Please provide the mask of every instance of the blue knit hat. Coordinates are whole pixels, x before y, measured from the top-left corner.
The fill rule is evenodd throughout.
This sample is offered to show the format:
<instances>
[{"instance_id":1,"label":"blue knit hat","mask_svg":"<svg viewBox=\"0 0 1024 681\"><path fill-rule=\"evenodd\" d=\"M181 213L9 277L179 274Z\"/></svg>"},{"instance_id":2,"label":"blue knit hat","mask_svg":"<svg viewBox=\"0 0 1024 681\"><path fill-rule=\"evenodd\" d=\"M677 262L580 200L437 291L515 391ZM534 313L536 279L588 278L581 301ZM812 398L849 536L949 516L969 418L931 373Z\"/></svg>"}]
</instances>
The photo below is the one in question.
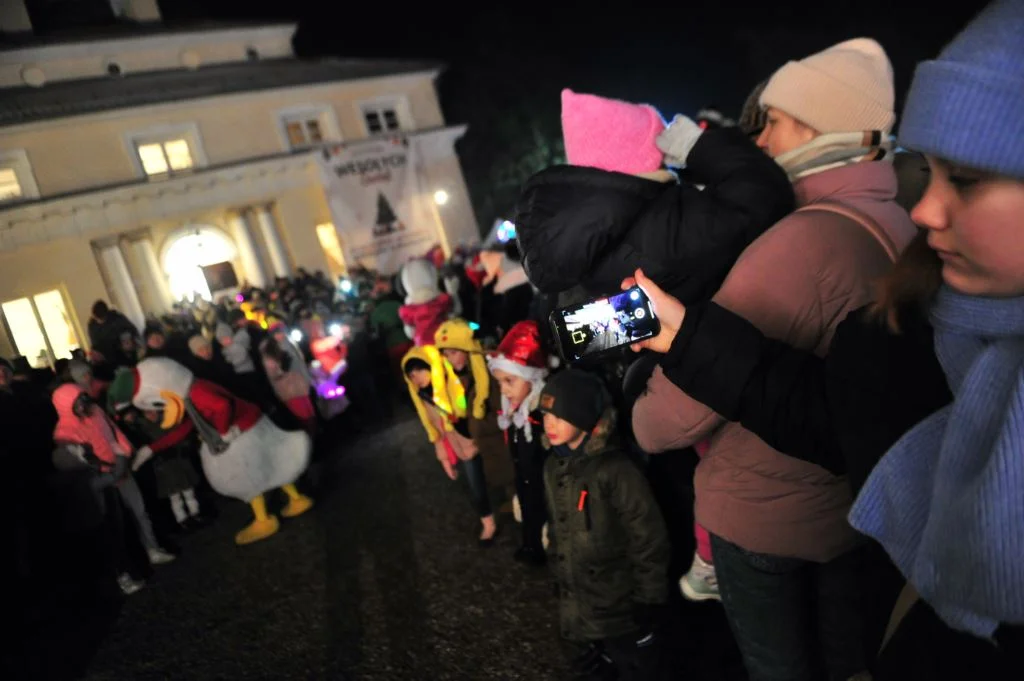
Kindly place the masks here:
<instances>
[{"instance_id":1,"label":"blue knit hat","mask_svg":"<svg viewBox=\"0 0 1024 681\"><path fill-rule=\"evenodd\" d=\"M902 146L978 170L1024 179L1024 0L995 0L948 45L936 60L923 62L917 67L899 130L899 141Z\"/></svg>"}]
</instances>

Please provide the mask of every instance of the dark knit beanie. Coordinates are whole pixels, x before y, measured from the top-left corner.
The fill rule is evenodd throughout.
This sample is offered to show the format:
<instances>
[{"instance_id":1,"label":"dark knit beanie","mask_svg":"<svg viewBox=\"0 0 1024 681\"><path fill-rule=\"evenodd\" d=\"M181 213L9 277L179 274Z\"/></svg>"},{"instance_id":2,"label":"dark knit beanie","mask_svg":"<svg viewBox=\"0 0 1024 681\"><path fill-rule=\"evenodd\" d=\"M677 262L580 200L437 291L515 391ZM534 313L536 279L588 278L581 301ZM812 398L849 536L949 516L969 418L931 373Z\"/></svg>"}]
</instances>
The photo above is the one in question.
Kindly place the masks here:
<instances>
[{"instance_id":1,"label":"dark knit beanie","mask_svg":"<svg viewBox=\"0 0 1024 681\"><path fill-rule=\"evenodd\" d=\"M551 414L570 423L577 428L588 433L594 429L608 405L604 386L601 380L594 375L578 369L569 369L558 373L548 379L541 394L540 401L540 408L542 412Z\"/></svg>"}]
</instances>

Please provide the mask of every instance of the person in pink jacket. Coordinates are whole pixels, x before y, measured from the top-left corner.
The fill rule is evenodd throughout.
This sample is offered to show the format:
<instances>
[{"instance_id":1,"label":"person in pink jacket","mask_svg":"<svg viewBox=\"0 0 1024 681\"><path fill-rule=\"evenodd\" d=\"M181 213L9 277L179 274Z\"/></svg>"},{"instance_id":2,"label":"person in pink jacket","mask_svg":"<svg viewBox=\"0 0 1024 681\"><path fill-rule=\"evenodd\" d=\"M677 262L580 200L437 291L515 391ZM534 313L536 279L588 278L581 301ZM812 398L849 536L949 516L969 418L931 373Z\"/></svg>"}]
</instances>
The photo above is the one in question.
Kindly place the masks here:
<instances>
[{"instance_id":1,"label":"person in pink jacket","mask_svg":"<svg viewBox=\"0 0 1024 681\"><path fill-rule=\"evenodd\" d=\"M52 401L58 415L58 420L53 437L56 444L68 446L87 464L96 469L100 474L112 476L121 498L129 512L133 515L139 530L139 536L152 564L162 564L174 560L175 556L161 548L155 536L146 510L141 492L132 474L129 459L132 454L132 447L126 436L80 386L70 383L59 387L53 392Z\"/></svg>"},{"instance_id":2,"label":"person in pink jacket","mask_svg":"<svg viewBox=\"0 0 1024 681\"><path fill-rule=\"evenodd\" d=\"M824 669L832 679L849 679L868 669L869 660L858 593L862 540L845 520L853 499L845 481L820 467L782 455L736 423L730 423L671 384L658 367L633 412L633 428L639 443L648 453L686 447L706 439L711 442L695 473L696 521L710 532L718 589L752 681L813 679ZM768 336L824 355L837 324L851 311L873 300L873 285L917 232L908 215L895 201L897 186L888 140L895 118L892 68L882 47L870 39L855 39L781 67L770 80L759 100L767 112L767 124L757 143L783 167L793 183L798 209L763 234L744 251L713 300L748 319Z\"/></svg>"}]
</instances>

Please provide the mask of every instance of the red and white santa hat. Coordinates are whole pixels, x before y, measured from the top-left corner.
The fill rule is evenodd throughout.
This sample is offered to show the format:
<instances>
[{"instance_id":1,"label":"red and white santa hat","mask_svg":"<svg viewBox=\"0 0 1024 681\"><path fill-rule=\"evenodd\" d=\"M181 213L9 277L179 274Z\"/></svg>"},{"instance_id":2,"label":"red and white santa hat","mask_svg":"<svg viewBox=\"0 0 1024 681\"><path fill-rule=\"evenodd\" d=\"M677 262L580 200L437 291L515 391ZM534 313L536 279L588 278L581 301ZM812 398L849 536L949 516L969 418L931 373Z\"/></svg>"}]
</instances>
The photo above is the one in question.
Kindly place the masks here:
<instances>
[{"instance_id":1,"label":"red and white santa hat","mask_svg":"<svg viewBox=\"0 0 1024 681\"><path fill-rule=\"evenodd\" d=\"M512 326L497 348L496 352L488 356L487 361L489 370L500 370L520 377L532 383L542 381L548 374L546 354L542 347L537 323L531 320L519 322Z\"/></svg>"}]
</instances>

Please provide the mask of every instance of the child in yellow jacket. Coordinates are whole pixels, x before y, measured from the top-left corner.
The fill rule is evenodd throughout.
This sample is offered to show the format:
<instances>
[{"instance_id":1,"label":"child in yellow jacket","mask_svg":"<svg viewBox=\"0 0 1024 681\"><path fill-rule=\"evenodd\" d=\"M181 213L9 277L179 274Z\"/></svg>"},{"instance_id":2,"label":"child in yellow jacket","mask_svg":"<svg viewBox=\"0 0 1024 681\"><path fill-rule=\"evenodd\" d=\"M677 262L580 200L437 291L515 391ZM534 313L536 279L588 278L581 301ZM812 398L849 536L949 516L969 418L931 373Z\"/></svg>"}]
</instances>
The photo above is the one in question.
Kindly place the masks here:
<instances>
[{"instance_id":1,"label":"child in yellow jacket","mask_svg":"<svg viewBox=\"0 0 1024 681\"><path fill-rule=\"evenodd\" d=\"M461 471L468 484L473 504L481 519L482 528L478 541L482 547L492 546L497 530L495 518L491 507L483 464L477 445L470 437L467 415L467 399L462 384L451 365L434 346L415 346L403 357L401 365L412 400L429 439L434 445L438 460L450 479L457 480Z\"/></svg>"}]
</instances>

